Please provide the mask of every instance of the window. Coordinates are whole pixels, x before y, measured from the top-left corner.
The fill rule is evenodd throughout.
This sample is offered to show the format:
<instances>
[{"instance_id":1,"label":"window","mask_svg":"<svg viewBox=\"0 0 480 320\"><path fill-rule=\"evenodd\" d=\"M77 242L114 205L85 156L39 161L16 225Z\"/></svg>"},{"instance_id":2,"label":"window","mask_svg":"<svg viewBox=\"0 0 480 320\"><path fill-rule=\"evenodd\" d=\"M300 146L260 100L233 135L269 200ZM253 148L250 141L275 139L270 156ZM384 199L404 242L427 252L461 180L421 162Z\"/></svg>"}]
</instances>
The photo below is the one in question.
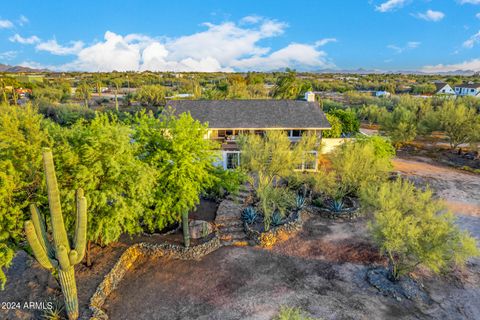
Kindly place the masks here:
<instances>
[{"instance_id":1,"label":"window","mask_svg":"<svg viewBox=\"0 0 480 320\"><path fill-rule=\"evenodd\" d=\"M229 169L233 169L237 168L240 164L240 152L238 151L234 151L236 152L227 152L226 155L226 168Z\"/></svg>"},{"instance_id":2,"label":"window","mask_svg":"<svg viewBox=\"0 0 480 320\"><path fill-rule=\"evenodd\" d=\"M218 130L218 138L225 138L226 134L226 131L224 130Z\"/></svg>"},{"instance_id":3,"label":"window","mask_svg":"<svg viewBox=\"0 0 480 320\"><path fill-rule=\"evenodd\" d=\"M288 130L288 137L291 138L301 138L304 132L304 130Z\"/></svg>"},{"instance_id":4,"label":"window","mask_svg":"<svg viewBox=\"0 0 480 320\"><path fill-rule=\"evenodd\" d=\"M296 170L305 171L316 171L317 169L318 156L317 151L310 151L301 164L300 163L296 169Z\"/></svg>"}]
</instances>

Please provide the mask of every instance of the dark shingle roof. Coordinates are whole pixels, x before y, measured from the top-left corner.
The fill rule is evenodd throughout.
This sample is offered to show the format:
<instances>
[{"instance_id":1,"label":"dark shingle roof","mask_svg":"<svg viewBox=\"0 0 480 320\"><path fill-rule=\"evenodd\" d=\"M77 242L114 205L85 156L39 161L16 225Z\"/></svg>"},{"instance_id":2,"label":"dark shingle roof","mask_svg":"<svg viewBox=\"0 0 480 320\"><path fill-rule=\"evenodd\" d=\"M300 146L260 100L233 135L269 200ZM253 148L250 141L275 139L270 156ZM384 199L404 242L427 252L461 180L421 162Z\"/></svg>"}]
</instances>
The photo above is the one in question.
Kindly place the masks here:
<instances>
[{"instance_id":1,"label":"dark shingle roof","mask_svg":"<svg viewBox=\"0 0 480 320\"><path fill-rule=\"evenodd\" d=\"M167 101L166 105L172 107L176 114L190 112L191 116L203 123L208 122L210 128L223 129L235 128L244 129L271 129L275 128L292 129L330 129L331 127L325 115L316 102L310 102L299 100L268 100L177 100Z\"/></svg>"},{"instance_id":2,"label":"dark shingle roof","mask_svg":"<svg viewBox=\"0 0 480 320\"><path fill-rule=\"evenodd\" d=\"M448 85L447 83L439 82L435 82L436 90L437 92L444 88L444 87Z\"/></svg>"},{"instance_id":3,"label":"dark shingle roof","mask_svg":"<svg viewBox=\"0 0 480 320\"><path fill-rule=\"evenodd\" d=\"M462 88L471 88L473 89L480 88L480 83L475 83L473 84L464 84L454 86L457 88L457 87Z\"/></svg>"}]
</instances>

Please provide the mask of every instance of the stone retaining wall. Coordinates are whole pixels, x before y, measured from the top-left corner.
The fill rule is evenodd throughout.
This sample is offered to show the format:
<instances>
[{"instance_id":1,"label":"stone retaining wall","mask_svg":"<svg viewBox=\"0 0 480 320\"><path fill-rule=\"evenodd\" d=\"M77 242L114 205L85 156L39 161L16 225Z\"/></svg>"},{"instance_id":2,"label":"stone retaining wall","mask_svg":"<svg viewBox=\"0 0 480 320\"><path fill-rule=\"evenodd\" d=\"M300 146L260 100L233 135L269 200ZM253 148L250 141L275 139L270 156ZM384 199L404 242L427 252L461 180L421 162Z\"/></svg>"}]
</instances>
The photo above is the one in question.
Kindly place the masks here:
<instances>
[{"instance_id":1,"label":"stone retaining wall","mask_svg":"<svg viewBox=\"0 0 480 320\"><path fill-rule=\"evenodd\" d=\"M279 226L272 228L268 231L264 232L260 232L256 230L251 229L249 225L245 221L243 225L245 233L247 234L247 237L263 247L270 247L274 245L280 236L288 236L295 233L300 230L301 230L303 223L302 215L304 211L300 211L297 213L293 213L294 217L285 223Z\"/></svg>"},{"instance_id":2,"label":"stone retaining wall","mask_svg":"<svg viewBox=\"0 0 480 320\"><path fill-rule=\"evenodd\" d=\"M183 260L196 260L222 247L217 233L212 239L202 244L193 247L187 248L181 246L164 243L164 244L139 243L131 246L124 252L111 270L104 278L93 295L90 300L90 309L92 313L90 320L105 320L109 318L102 308L108 296L116 289L128 270L135 264L139 257L166 257Z\"/></svg>"}]
</instances>

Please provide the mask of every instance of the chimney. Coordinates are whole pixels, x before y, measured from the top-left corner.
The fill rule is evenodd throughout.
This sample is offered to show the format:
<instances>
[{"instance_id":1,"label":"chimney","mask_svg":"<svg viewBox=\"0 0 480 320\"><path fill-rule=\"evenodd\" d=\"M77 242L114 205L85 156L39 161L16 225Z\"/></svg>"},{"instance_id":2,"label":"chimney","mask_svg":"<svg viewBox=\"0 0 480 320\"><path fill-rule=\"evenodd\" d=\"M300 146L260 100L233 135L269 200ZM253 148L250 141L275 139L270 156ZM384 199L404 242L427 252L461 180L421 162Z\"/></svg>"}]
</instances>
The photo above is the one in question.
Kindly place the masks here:
<instances>
[{"instance_id":1,"label":"chimney","mask_svg":"<svg viewBox=\"0 0 480 320\"><path fill-rule=\"evenodd\" d=\"M308 102L315 102L315 94L313 92L309 91L305 93L305 100Z\"/></svg>"}]
</instances>

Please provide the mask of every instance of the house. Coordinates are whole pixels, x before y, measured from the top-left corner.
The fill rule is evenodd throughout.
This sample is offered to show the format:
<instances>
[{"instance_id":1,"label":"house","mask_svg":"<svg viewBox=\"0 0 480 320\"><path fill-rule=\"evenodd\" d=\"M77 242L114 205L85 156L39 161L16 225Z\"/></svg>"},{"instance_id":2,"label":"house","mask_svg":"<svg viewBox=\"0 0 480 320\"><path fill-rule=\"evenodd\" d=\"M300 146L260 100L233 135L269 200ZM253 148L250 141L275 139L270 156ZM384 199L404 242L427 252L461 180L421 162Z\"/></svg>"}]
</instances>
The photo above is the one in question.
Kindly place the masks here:
<instances>
[{"instance_id":1,"label":"house","mask_svg":"<svg viewBox=\"0 0 480 320\"><path fill-rule=\"evenodd\" d=\"M221 166L226 169L235 168L240 164L240 152L237 139L240 134L253 134L264 135L267 130L284 130L288 135L292 143L298 142L304 133L311 133L316 135L321 139L323 130L329 130L331 127L319 105L314 99L314 93L306 93L306 100L183 100L177 100L167 101L167 106L171 107L175 114L190 113L193 118L203 123L208 123L209 129L206 138L218 141L221 145ZM300 170L307 170L316 171L318 163L316 150L311 152L315 154L315 161L308 163L303 163Z\"/></svg>"},{"instance_id":2,"label":"house","mask_svg":"<svg viewBox=\"0 0 480 320\"><path fill-rule=\"evenodd\" d=\"M440 95L451 94L455 94L455 92L449 84L441 82L435 82L434 84L436 88L435 94Z\"/></svg>"},{"instance_id":3,"label":"house","mask_svg":"<svg viewBox=\"0 0 480 320\"><path fill-rule=\"evenodd\" d=\"M464 84L456 86L455 87L455 94L458 96L467 96L480 97L480 83L467 83L469 84Z\"/></svg>"},{"instance_id":4,"label":"house","mask_svg":"<svg viewBox=\"0 0 480 320\"><path fill-rule=\"evenodd\" d=\"M376 91L375 94L376 97L390 97L391 95L391 93L387 91Z\"/></svg>"}]
</instances>

